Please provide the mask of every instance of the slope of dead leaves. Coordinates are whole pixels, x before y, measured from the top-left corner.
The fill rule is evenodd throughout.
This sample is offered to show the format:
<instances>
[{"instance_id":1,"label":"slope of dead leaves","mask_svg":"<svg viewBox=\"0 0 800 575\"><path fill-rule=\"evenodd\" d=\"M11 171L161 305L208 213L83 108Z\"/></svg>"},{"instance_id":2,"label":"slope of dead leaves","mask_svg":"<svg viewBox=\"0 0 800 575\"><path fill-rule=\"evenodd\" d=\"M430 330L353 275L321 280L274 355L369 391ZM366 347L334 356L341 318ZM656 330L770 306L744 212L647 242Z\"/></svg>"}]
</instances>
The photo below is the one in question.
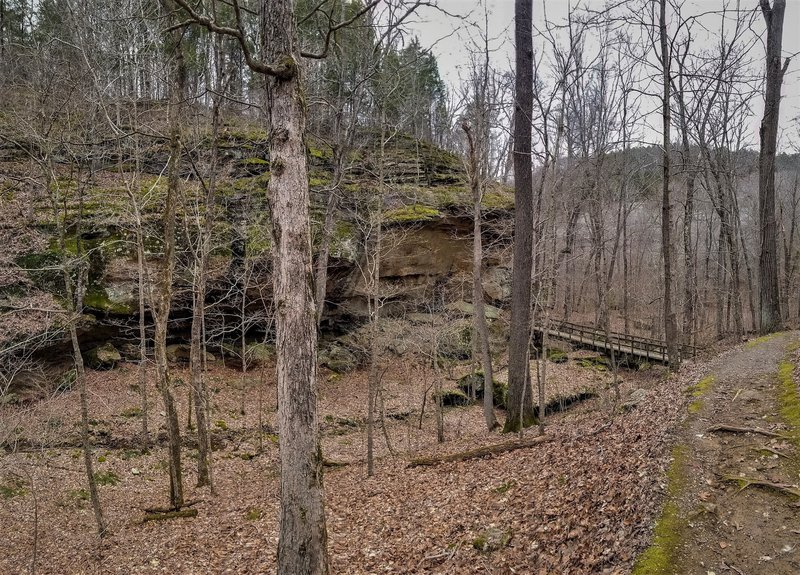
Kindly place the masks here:
<instances>
[{"instance_id":1,"label":"slope of dead leaves","mask_svg":"<svg viewBox=\"0 0 800 575\"><path fill-rule=\"evenodd\" d=\"M507 439L485 431L480 406L448 409L445 417L446 443L438 445L431 401L420 419L422 396L430 389L432 373L397 364L384 375L383 407L387 431L378 430L376 477L366 478L364 416L366 400L366 375L324 376L319 384L324 457L347 465L326 471L327 515L333 574L402 573L628 573L636 554L646 545L660 504L673 430L684 415L686 383L695 379L703 365L689 366L680 377L667 378L660 370L623 373L622 396L639 387L649 389L646 398L631 412L615 409L609 374L573 365L548 365L550 397L591 388L600 395L548 420L545 443L490 458L422 468L407 468L410 455L457 452ZM0 406L0 440L23 451L0 455L0 484L21 487L0 501L0 573L30 573L36 537L36 573L274 573L279 501L279 465L275 432L275 390L271 368L243 376L218 365L207 375L213 398L212 426L219 446L214 455L216 494L196 488L191 433L183 450L187 497L199 511L197 518L143 523L144 509L167 504L163 415L152 388L151 426L162 440L145 456L134 449L139 426L136 366L124 365L111 372L90 372L91 412L97 473L117 476L119 483L99 487L110 534L98 544L86 495L84 472L77 441L78 395L70 392L27 407ZM481 553L472 546L475 539L490 526L512 531L510 545L493 553ZM188 386L177 387L182 418L186 422ZM175 375L188 381L188 374L177 368Z\"/></svg>"}]
</instances>

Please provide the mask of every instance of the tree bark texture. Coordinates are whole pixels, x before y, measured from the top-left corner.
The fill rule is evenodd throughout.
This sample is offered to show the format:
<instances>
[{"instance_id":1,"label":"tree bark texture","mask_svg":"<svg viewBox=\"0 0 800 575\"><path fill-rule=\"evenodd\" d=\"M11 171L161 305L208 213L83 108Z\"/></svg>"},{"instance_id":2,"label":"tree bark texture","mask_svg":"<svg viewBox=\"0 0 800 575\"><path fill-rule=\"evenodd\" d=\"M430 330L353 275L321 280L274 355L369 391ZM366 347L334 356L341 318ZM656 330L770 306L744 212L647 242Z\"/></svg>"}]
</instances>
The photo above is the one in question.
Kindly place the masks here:
<instances>
[{"instance_id":1,"label":"tree bark texture","mask_svg":"<svg viewBox=\"0 0 800 575\"><path fill-rule=\"evenodd\" d=\"M484 380L483 412L487 429L491 431L498 425L494 412L493 399L493 374L488 329L483 292L482 273L483 250L482 243L481 209L482 191L482 173L479 162L479 155L469 123L464 122L462 127L467 137L469 154L468 169L473 202L473 277L472 294L474 310L474 327Z\"/></svg>"},{"instance_id":2,"label":"tree bark texture","mask_svg":"<svg viewBox=\"0 0 800 575\"><path fill-rule=\"evenodd\" d=\"M261 6L263 54L267 62L275 63L284 73L265 77L271 174L268 189L272 213L274 268L273 277L276 320L279 442L281 464L280 485L280 530L278 548L278 574L283 575L324 575L328 573L327 540L324 506L323 469L316 404L317 332L314 296L309 209L309 191L304 140L305 111L300 88L300 58L293 0L263 0Z\"/></svg>"},{"instance_id":3,"label":"tree bark texture","mask_svg":"<svg viewBox=\"0 0 800 575\"><path fill-rule=\"evenodd\" d=\"M760 6L767 26L766 57L766 76L764 113L759 131L760 141L759 168L759 215L760 237L759 277L760 289L760 330L763 334L779 330L782 323L778 282L777 229L775 211L775 162L777 143L781 89L784 74L789 64L789 59L782 63L781 60L783 23L786 4L785 0L774 0L771 8L768 0L760 0Z\"/></svg>"},{"instance_id":4,"label":"tree bark texture","mask_svg":"<svg viewBox=\"0 0 800 575\"><path fill-rule=\"evenodd\" d=\"M673 282L672 259L671 230L670 167L670 126L671 122L670 103L671 57L666 19L666 6L667 0L660 0L659 13L659 21L661 56L663 80L662 112L663 128L663 150L662 219L661 225L662 237L662 248L664 272L664 292L663 309L665 334L670 370L678 370L680 363L678 344L677 321L672 308L672 286Z\"/></svg>"},{"instance_id":5,"label":"tree bark texture","mask_svg":"<svg viewBox=\"0 0 800 575\"><path fill-rule=\"evenodd\" d=\"M515 0L515 15L516 71L514 123L514 153L515 203L514 240L512 280L512 313L509 349L509 386L507 419L504 426L504 432L512 432L536 423L536 418L533 409L529 372L529 346L531 330L531 278L533 262L533 190L531 156L531 127L533 104L532 0Z\"/></svg>"},{"instance_id":6,"label":"tree bark texture","mask_svg":"<svg viewBox=\"0 0 800 575\"><path fill-rule=\"evenodd\" d=\"M176 510L184 506L181 461L181 440L177 409L174 398L166 353L168 323L171 306L172 287L175 264L175 248L176 208L180 184L181 144L181 109L184 96L186 69L181 46L181 31L176 30L169 33L169 48L172 58L169 105L168 109L170 142L169 147L170 153L167 169L167 189L162 219L164 243L160 277L152 306L155 326L154 349L158 388L161 395L167 420L168 446L168 463L170 478L170 506Z\"/></svg>"}]
</instances>

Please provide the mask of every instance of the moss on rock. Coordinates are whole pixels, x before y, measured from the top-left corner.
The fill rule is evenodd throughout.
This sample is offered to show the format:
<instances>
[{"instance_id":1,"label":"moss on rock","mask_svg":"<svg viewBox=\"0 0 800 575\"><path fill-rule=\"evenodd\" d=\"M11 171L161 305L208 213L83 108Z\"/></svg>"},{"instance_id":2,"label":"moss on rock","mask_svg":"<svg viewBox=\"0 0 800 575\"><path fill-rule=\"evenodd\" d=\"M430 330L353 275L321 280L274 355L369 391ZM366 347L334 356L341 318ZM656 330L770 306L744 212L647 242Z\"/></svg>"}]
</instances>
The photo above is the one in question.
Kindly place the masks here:
<instances>
[{"instance_id":1,"label":"moss on rock","mask_svg":"<svg viewBox=\"0 0 800 575\"><path fill-rule=\"evenodd\" d=\"M415 204L406 206L389 210L384 213L384 219L386 223L402 223L427 221L440 218L442 214L439 210L431 207Z\"/></svg>"}]
</instances>

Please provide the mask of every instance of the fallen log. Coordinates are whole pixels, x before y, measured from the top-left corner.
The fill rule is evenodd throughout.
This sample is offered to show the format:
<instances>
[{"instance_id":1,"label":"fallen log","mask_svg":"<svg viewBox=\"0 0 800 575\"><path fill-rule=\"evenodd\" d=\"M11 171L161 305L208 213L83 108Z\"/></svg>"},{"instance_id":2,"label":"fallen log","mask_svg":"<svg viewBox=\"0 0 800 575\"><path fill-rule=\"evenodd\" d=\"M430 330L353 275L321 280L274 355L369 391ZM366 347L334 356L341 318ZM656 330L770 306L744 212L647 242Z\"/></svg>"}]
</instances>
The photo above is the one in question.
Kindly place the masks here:
<instances>
[{"instance_id":1,"label":"fallen log","mask_svg":"<svg viewBox=\"0 0 800 575\"><path fill-rule=\"evenodd\" d=\"M178 511L183 508L192 507L197 504L205 501L202 499L195 499L184 503L180 508L171 507L165 508L145 508L144 511L147 514L162 514L170 512Z\"/></svg>"},{"instance_id":2,"label":"fallen log","mask_svg":"<svg viewBox=\"0 0 800 575\"><path fill-rule=\"evenodd\" d=\"M199 514L197 509L184 509L176 511L171 511L160 513L149 513L144 516L143 522L167 520L178 518L186 518L195 517Z\"/></svg>"},{"instance_id":3,"label":"fallen log","mask_svg":"<svg viewBox=\"0 0 800 575\"><path fill-rule=\"evenodd\" d=\"M442 463L462 461L481 458L491 455L496 455L516 450L531 447L549 441L551 437L539 435L530 439L511 441L482 447L471 450L456 453L415 458L410 461L408 467L429 466L434 466Z\"/></svg>"},{"instance_id":4,"label":"fallen log","mask_svg":"<svg viewBox=\"0 0 800 575\"><path fill-rule=\"evenodd\" d=\"M718 432L741 433L751 433L763 435L768 437L787 438L786 435L756 428L749 428L726 425L716 425L718 426L713 426L707 429L707 432Z\"/></svg>"}]
</instances>

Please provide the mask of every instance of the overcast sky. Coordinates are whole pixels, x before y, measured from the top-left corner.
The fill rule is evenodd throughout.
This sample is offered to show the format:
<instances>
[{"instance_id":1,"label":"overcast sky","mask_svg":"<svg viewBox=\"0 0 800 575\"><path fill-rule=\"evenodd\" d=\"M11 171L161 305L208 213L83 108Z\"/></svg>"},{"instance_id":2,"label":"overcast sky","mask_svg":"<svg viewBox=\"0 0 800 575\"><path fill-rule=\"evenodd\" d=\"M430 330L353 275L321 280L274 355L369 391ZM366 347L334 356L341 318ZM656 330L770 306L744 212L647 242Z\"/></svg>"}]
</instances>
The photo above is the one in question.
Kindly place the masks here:
<instances>
[{"instance_id":1,"label":"overcast sky","mask_svg":"<svg viewBox=\"0 0 800 575\"><path fill-rule=\"evenodd\" d=\"M441 75L450 86L457 86L465 72L469 52L468 48L476 34L475 29L465 25L463 21L432 9L422 11L412 27L424 46L430 47L437 58ZM469 20L484 26L484 6L488 11L488 32L492 42L494 66L501 69L513 69L513 26L514 0L438 0L438 5L448 13L468 16ZM787 0L784 27L783 49L786 56L796 54L784 79L781 118L784 131L780 147L786 148L793 143L800 147L800 135L797 128L790 125L790 119L800 116L800 35L800 0ZM575 5L576 1L560 0L534 0L534 26L543 27L545 9L549 20L558 23L564 21L570 4ZM684 14L696 14L720 10L723 0L686 0ZM696 27L697 46L710 46L714 41L713 31L718 30L719 16L709 16L706 25L710 31L706 33ZM762 98L756 98L749 145L758 145L758 125L763 108ZM605 6L605 0L583 0L579 5L599 10ZM753 47L753 59L764 59L764 47L761 42ZM758 0L740 0L741 10L758 6ZM753 28L760 33L766 28L760 13Z\"/></svg>"}]
</instances>

